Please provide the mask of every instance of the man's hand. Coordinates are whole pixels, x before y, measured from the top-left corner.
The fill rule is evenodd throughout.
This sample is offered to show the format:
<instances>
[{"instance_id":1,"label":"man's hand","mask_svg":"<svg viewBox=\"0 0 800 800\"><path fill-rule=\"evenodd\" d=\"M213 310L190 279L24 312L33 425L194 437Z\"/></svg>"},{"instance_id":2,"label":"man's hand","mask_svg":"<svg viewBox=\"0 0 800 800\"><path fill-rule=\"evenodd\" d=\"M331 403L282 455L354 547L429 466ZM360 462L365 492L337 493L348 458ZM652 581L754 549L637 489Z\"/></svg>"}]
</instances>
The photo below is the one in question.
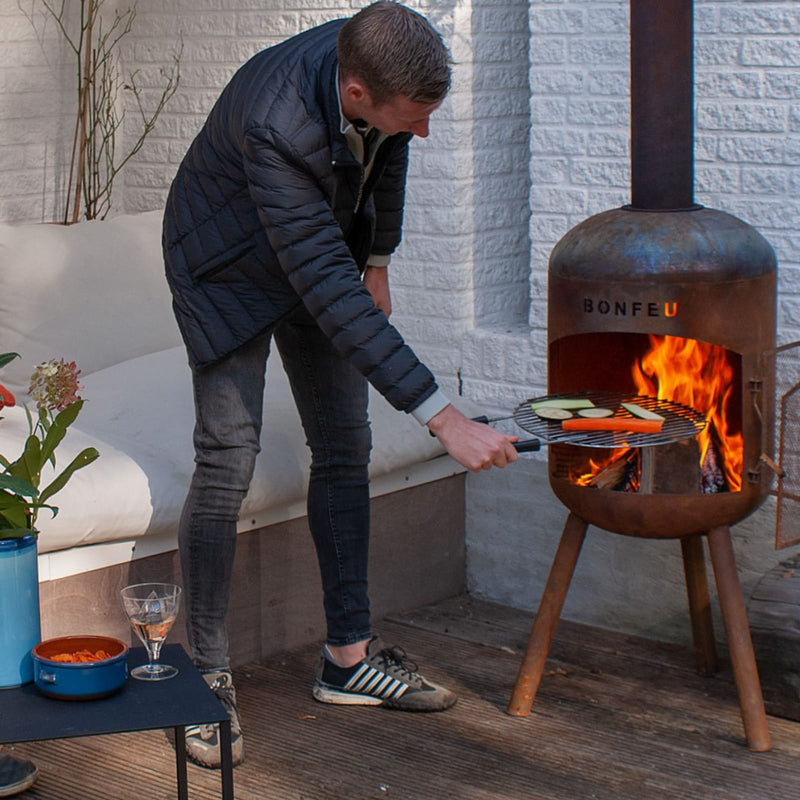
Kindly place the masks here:
<instances>
[{"instance_id":1,"label":"man's hand","mask_svg":"<svg viewBox=\"0 0 800 800\"><path fill-rule=\"evenodd\" d=\"M500 433L488 425L470 420L462 414L452 405L448 405L427 423L429 430L437 436L452 457L463 466L472 471L487 470L494 466L501 468L517 460L517 452L512 443L518 440L518 436L511 436Z\"/></svg>"},{"instance_id":2,"label":"man's hand","mask_svg":"<svg viewBox=\"0 0 800 800\"><path fill-rule=\"evenodd\" d=\"M391 301L388 278L388 269L385 267L379 267L367 265L363 277L363 283L372 296L375 306L384 312L387 318L391 315L392 308Z\"/></svg>"}]
</instances>

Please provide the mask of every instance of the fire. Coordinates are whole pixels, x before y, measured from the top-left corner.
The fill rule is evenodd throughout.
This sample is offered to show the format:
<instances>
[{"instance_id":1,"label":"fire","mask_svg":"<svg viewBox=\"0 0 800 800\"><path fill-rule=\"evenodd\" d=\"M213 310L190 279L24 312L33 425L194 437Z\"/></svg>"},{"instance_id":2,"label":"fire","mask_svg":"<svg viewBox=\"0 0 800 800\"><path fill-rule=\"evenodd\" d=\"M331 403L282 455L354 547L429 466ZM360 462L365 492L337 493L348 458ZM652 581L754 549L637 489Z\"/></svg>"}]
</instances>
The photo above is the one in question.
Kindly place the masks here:
<instances>
[{"instance_id":1,"label":"fire","mask_svg":"<svg viewBox=\"0 0 800 800\"><path fill-rule=\"evenodd\" d=\"M633 368L632 375L638 392L683 404L695 409L706 416L708 424L698 438L700 449L700 463L704 465L712 440L712 433L716 431L728 489L732 491L740 491L743 462L743 437L741 431L733 431L728 414L728 404L734 384L732 367L728 360L726 351L723 347L680 337L650 335L651 348Z\"/></svg>"},{"instance_id":2,"label":"fire","mask_svg":"<svg viewBox=\"0 0 800 800\"><path fill-rule=\"evenodd\" d=\"M698 437L701 472L707 459L713 440L723 470L726 487L729 491L740 491L742 482L743 452L743 437L741 431L735 430L730 418L729 403L734 387L734 370L723 347L681 337L649 335L650 348L632 368L631 374L637 393L677 402L697 410L706 417L708 424ZM570 475L571 481L582 486L596 486L602 480L614 480L613 468L622 466L631 448L621 447L610 452L607 457L596 460L592 459ZM636 477L631 475L630 491L637 491Z\"/></svg>"}]
</instances>

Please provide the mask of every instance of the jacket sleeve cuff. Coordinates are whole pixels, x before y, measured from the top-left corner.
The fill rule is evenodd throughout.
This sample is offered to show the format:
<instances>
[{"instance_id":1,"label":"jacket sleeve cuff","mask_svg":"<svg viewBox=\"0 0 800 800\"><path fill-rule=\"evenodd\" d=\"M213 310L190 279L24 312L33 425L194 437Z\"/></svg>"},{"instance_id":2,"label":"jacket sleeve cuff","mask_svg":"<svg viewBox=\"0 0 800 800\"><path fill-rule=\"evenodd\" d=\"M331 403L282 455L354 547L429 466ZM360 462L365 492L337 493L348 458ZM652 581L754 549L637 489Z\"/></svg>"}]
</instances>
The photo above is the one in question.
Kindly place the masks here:
<instances>
[{"instance_id":1,"label":"jacket sleeve cuff","mask_svg":"<svg viewBox=\"0 0 800 800\"><path fill-rule=\"evenodd\" d=\"M391 257L390 255L386 255L370 254L367 260L367 265L377 267L388 267Z\"/></svg>"},{"instance_id":2,"label":"jacket sleeve cuff","mask_svg":"<svg viewBox=\"0 0 800 800\"><path fill-rule=\"evenodd\" d=\"M409 413L422 425L426 425L432 418L451 403L445 394L437 388L437 391Z\"/></svg>"}]
</instances>

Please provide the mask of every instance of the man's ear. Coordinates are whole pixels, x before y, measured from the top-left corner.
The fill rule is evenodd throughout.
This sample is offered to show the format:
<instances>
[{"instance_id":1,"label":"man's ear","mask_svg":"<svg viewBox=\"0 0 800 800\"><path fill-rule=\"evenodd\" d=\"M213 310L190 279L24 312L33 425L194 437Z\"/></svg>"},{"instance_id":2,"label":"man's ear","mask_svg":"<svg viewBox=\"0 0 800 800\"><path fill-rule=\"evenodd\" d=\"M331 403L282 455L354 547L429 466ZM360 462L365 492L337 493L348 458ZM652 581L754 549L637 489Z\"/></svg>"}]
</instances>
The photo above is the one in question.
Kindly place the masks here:
<instances>
[{"instance_id":1,"label":"man's ear","mask_svg":"<svg viewBox=\"0 0 800 800\"><path fill-rule=\"evenodd\" d=\"M347 78L344 82L344 93L348 99L356 103L360 104L369 99L369 92L361 81L356 78Z\"/></svg>"}]
</instances>

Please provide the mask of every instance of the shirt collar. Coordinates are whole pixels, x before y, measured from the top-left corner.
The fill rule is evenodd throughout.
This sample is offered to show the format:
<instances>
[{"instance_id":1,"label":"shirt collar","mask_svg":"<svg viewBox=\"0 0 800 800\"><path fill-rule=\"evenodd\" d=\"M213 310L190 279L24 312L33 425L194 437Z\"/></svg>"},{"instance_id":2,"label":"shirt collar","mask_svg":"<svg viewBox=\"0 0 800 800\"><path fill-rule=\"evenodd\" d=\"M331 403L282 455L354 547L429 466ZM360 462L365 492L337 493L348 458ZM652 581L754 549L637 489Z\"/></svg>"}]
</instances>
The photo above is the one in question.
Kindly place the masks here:
<instances>
[{"instance_id":1,"label":"shirt collar","mask_svg":"<svg viewBox=\"0 0 800 800\"><path fill-rule=\"evenodd\" d=\"M343 111L340 92L339 71L337 66L336 75L336 92L340 116L340 132L346 136L353 133L357 133L363 136L367 134L374 127L366 124L363 120L358 120L355 124L346 118ZM357 124L359 122L363 123L361 125Z\"/></svg>"}]
</instances>

